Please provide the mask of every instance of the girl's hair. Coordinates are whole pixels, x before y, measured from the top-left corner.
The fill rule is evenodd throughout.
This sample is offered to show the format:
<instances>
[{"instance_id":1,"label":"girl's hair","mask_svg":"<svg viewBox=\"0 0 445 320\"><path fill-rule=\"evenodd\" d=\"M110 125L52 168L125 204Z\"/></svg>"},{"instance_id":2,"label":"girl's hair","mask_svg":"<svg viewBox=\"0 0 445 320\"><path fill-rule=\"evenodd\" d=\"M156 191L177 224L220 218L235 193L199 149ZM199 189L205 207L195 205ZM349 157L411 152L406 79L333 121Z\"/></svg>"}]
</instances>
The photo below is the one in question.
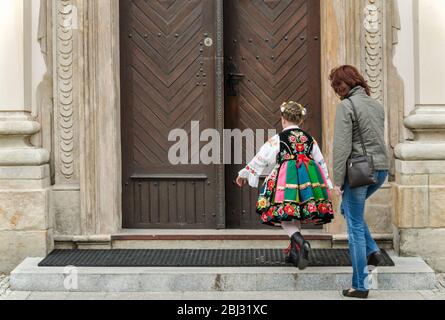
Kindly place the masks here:
<instances>
[{"instance_id":1,"label":"girl's hair","mask_svg":"<svg viewBox=\"0 0 445 320\"><path fill-rule=\"evenodd\" d=\"M368 96L371 96L371 91L369 86L364 78L361 74L356 67L349 65L343 65L332 70L330 74L329 79L331 81L331 85L334 90L342 99L346 98L351 90L356 87L360 86L364 88Z\"/></svg>"},{"instance_id":2,"label":"girl's hair","mask_svg":"<svg viewBox=\"0 0 445 320\"><path fill-rule=\"evenodd\" d=\"M298 103L292 101L288 101L283 103L280 108L281 110L281 114L284 119L292 123L299 124L297 125L302 124L305 119L307 114L307 111L305 107Z\"/></svg>"}]
</instances>

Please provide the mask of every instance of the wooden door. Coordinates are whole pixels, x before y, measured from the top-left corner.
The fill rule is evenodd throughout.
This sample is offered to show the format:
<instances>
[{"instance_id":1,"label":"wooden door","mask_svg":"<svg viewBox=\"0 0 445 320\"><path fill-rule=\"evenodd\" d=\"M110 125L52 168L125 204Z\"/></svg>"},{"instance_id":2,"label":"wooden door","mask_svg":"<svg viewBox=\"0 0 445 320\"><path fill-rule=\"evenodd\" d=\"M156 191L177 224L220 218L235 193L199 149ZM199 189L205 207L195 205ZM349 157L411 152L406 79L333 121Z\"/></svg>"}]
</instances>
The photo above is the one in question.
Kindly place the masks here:
<instances>
[{"instance_id":1,"label":"wooden door","mask_svg":"<svg viewBox=\"0 0 445 320\"><path fill-rule=\"evenodd\" d=\"M171 165L168 159L168 150L175 143L167 141L171 129L181 128L186 130L190 138L191 121L199 121L201 130L215 127L215 86L214 82L215 58L215 46L203 41L208 37L214 39L215 24L214 13L214 1L202 0L120 0L121 59L122 107L123 179L123 227L128 228L216 228L216 170L214 165Z\"/></svg>"},{"instance_id":2,"label":"wooden door","mask_svg":"<svg viewBox=\"0 0 445 320\"><path fill-rule=\"evenodd\" d=\"M244 129L265 129L274 128L281 131L279 106L286 100L290 99L308 106L309 117L303 126L321 143L320 58L320 7L319 0L232 0L224 2L225 30L226 100L226 127ZM255 207L258 191L246 188L242 190L235 188L233 182L242 165L227 165L226 170L226 212L227 226L234 228L260 228L258 217L255 212ZM235 75L229 78L229 74Z\"/></svg>"}]
</instances>

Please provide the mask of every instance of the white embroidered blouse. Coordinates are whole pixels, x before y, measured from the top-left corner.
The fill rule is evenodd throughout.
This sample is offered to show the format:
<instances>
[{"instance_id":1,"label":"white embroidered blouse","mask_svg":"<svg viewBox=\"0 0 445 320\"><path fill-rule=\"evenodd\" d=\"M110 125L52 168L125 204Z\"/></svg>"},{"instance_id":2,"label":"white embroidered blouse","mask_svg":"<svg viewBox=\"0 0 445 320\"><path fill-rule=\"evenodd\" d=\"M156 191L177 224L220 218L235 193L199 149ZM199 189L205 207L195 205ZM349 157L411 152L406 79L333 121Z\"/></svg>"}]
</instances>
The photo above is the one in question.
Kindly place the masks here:
<instances>
[{"instance_id":1,"label":"white embroidered blouse","mask_svg":"<svg viewBox=\"0 0 445 320\"><path fill-rule=\"evenodd\" d=\"M250 186L254 188L258 187L261 174L269 167L276 164L276 158L280 150L280 138L278 134L273 137L265 144L261 148L257 155L253 159L244 169L239 172L239 177L247 179ZM312 159L320 165L325 175L329 189L333 189L333 185L329 175L326 163L319 147L314 139L314 143L311 154ZM292 129L299 129L299 126L291 126L285 129L287 130Z\"/></svg>"}]
</instances>

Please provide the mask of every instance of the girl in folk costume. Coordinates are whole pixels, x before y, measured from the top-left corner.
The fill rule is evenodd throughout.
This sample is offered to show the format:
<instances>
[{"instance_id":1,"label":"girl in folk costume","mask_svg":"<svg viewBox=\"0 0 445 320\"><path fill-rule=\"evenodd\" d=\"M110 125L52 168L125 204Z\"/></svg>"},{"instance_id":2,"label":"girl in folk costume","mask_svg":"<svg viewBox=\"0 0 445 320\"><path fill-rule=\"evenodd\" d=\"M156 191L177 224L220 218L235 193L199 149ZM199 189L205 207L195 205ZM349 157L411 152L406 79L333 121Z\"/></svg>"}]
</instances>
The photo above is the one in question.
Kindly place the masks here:
<instances>
[{"instance_id":1,"label":"girl in folk costume","mask_svg":"<svg viewBox=\"0 0 445 320\"><path fill-rule=\"evenodd\" d=\"M267 168L275 163L275 167L262 186L257 204L257 212L261 217L262 223L274 226L281 226L287 233L291 239L290 247L286 250L287 261L302 270L306 268L309 262L310 245L303 237L301 233L301 223L312 223L317 225L330 223L334 216L330 193L333 188L323 156L317 143L313 137L299 127L304 121L307 111L303 106L292 101L283 103L281 111L283 131L270 139L260 150L254 158L239 174L237 181L238 186L242 187L247 183L252 187L258 187L260 176Z\"/></svg>"}]
</instances>

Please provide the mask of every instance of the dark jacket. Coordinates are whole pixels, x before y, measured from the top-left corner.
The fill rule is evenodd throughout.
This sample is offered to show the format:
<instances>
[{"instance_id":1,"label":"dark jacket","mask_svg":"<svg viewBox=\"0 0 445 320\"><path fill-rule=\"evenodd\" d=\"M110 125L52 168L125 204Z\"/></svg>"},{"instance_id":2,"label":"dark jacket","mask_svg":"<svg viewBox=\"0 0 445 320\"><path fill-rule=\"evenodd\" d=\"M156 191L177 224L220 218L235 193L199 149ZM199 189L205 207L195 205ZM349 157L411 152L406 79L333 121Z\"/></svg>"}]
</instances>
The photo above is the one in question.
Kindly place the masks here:
<instances>
[{"instance_id":1,"label":"dark jacket","mask_svg":"<svg viewBox=\"0 0 445 320\"><path fill-rule=\"evenodd\" d=\"M359 86L351 90L348 97L354 102L360 125L361 130L368 155L373 155L375 170L389 170L389 162L387 146L385 140L385 112L383 106L378 102L367 95L365 89ZM347 161L350 156L355 156L363 154L362 148L360 142L356 120L354 116L351 102L346 98L338 105L336 115L333 153L334 176L334 183L338 186L343 186L346 178L347 168Z\"/></svg>"}]
</instances>

